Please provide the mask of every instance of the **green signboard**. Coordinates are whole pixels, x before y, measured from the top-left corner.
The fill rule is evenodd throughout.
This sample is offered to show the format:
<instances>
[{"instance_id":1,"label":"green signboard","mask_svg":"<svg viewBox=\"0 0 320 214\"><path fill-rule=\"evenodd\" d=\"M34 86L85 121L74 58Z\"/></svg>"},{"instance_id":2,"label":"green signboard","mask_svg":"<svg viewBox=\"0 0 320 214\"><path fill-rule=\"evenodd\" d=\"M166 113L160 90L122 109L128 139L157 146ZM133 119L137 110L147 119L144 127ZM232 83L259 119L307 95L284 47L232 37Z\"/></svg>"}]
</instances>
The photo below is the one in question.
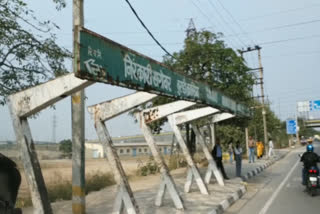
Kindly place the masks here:
<instances>
[{"instance_id":1,"label":"green signboard","mask_svg":"<svg viewBox=\"0 0 320 214\"><path fill-rule=\"evenodd\" d=\"M214 89L203 83L191 79L171 70L166 66L152 59L123 46L86 29L80 30L80 70L75 74L79 78L111 84L133 89L140 90L185 100L193 101L211 106L226 111L243 116L249 116L249 109L238 103Z\"/></svg>"}]
</instances>

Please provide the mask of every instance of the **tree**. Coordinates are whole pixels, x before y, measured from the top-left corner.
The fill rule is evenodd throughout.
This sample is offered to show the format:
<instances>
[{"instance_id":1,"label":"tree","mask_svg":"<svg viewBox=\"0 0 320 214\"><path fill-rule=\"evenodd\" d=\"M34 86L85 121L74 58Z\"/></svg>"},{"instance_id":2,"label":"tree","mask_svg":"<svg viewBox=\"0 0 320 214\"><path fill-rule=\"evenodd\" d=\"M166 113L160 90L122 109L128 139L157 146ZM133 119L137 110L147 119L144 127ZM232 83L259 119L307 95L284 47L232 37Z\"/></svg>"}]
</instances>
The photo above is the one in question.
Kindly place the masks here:
<instances>
[{"instance_id":1,"label":"tree","mask_svg":"<svg viewBox=\"0 0 320 214\"><path fill-rule=\"evenodd\" d=\"M65 66L65 60L71 57L71 53L65 49L59 47L56 43L56 35L52 33L52 30L59 27L49 20L41 21L36 18L32 10L28 8L27 4L22 0L0 0L0 104L5 105L5 97L10 94L31 86L33 86L59 75L68 72ZM53 0L56 4L56 8L59 10L66 6L65 0Z\"/></svg>"},{"instance_id":2,"label":"tree","mask_svg":"<svg viewBox=\"0 0 320 214\"><path fill-rule=\"evenodd\" d=\"M59 142L59 152L60 150L63 154L63 156L70 158L71 158L72 154L72 142L69 138L68 140L63 140Z\"/></svg>"}]
</instances>

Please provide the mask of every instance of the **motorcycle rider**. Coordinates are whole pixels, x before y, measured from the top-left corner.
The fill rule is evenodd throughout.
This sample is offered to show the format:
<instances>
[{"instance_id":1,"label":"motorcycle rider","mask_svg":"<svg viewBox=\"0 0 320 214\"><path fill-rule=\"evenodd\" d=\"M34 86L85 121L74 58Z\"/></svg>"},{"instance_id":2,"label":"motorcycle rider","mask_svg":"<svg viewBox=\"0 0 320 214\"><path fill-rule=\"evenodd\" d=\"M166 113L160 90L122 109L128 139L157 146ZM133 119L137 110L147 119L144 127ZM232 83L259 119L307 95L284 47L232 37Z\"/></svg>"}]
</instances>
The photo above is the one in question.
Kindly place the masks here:
<instances>
[{"instance_id":1,"label":"motorcycle rider","mask_svg":"<svg viewBox=\"0 0 320 214\"><path fill-rule=\"evenodd\" d=\"M311 167L315 167L317 169L318 175L319 173L319 169L317 166L317 162L320 162L320 157L314 152L313 151L314 149L312 144L308 144L306 148L307 151L303 154L300 160L304 165L304 167L302 171L302 184L305 185L306 185L307 170L311 168Z\"/></svg>"}]
</instances>

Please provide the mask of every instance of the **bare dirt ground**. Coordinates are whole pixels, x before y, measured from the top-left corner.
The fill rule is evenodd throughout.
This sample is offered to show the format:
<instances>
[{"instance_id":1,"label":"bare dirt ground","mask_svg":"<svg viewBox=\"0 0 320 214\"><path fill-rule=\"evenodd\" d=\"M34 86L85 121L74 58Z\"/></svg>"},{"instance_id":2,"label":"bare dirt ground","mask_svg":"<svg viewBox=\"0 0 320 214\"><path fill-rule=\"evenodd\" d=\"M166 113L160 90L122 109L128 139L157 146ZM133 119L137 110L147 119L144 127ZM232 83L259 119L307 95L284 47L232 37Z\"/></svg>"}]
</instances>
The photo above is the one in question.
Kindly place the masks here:
<instances>
[{"instance_id":1,"label":"bare dirt ground","mask_svg":"<svg viewBox=\"0 0 320 214\"><path fill-rule=\"evenodd\" d=\"M56 183L57 179L62 179L68 181L72 181L72 160L66 159L62 159L60 160L40 160L40 164L41 166L42 172L46 185L50 185L50 183ZM85 165L86 175L93 174L100 172L105 173L110 171L110 165L106 159L87 159ZM148 156L143 156L139 157L123 157L121 161L124 168L128 176L134 176L139 164L144 163L148 160ZM25 196L29 192L27 183L25 175L22 166L20 169L22 180L19 192L19 196Z\"/></svg>"}]
</instances>

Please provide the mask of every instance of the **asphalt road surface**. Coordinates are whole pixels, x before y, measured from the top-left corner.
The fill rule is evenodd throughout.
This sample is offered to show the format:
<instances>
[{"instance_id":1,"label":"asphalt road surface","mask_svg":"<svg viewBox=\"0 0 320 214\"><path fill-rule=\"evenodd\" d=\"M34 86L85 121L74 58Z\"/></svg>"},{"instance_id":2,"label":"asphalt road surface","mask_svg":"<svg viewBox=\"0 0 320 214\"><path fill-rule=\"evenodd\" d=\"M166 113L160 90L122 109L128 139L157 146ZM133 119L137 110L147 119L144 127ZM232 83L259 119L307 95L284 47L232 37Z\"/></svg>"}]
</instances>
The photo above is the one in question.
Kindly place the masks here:
<instances>
[{"instance_id":1,"label":"asphalt road surface","mask_svg":"<svg viewBox=\"0 0 320 214\"><path fill-rule=\"evenodd\" d=\"M312 197L304 191L305 187L301 183L302 179L301 178L302 163L300 163L299 153L303 153L305 151L305 147L294 150L285 157L285 158L271 166L266 170L264 172L248 181L247 192L243 197L228 209L226 210L225 214L313 214L320 213L320 191L318 191L318 196ZM320 155L320 142L314 142L315 152Z\"/></svg>"}]
</instances>

